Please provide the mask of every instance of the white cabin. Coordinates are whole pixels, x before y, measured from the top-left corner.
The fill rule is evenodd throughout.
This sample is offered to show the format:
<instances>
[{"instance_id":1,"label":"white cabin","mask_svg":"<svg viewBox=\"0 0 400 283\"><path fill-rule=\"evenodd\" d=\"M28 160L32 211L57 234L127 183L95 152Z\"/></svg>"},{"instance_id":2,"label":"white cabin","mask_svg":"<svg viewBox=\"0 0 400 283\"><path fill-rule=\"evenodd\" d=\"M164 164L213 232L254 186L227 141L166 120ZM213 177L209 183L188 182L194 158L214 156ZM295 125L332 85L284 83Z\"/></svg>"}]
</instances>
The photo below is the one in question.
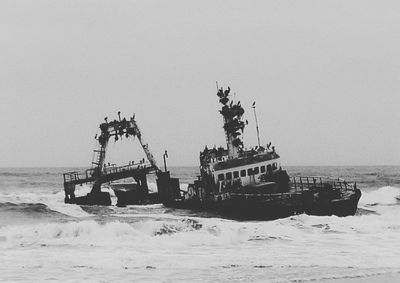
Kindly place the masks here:
<instances>
[{"instance_id":1,"label":"white cabin","mask_svg":"<svg viewBox=\"0 0 400 283\"><path fill-rule=\"evenodd\" d=\"M273 172L279 168L280 166L279 158L259 162L236 167L212 171L215 183L218 183L220 190L222 185L227 181L232 180L236 180L240 179L242 186L252 185L260 183L260 176L268 172Z\"/></svg>"}]
</instances>

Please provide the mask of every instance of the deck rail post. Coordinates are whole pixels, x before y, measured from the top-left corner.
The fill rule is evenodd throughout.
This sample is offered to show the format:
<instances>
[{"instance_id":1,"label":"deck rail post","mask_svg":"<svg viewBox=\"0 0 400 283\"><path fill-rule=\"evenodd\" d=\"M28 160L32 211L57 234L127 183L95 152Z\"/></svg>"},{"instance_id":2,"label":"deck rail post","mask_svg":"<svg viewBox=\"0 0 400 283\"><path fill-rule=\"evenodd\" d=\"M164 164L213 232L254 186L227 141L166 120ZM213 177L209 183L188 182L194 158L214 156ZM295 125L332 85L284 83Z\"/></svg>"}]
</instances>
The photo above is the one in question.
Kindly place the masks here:
<instances>
[{"instance_id":1,"label":"deck rail post","mask_svg":"<svg viewBox=\"0 0 400 283\"><path fill-rule=\"evenodd\" d=\"M300 178L301 190L303 194L303 184L301 176Z\"/></svg>"}]
</instances>

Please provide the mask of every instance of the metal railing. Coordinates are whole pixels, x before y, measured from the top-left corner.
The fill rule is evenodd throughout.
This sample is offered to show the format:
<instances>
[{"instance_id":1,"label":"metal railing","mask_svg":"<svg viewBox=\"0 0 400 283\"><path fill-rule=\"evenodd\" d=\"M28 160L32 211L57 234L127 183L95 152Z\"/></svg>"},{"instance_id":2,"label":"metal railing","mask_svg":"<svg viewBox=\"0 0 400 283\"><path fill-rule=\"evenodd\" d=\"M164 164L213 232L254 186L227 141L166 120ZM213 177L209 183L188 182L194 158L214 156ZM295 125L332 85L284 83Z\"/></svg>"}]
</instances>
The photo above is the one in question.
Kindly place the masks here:
<instances>
[{"instance_id":1,"label":"metal railing","mask_svg":"<svg viewBox=\"0 0 400 283\"><path fill-rule=\"evenodd\" d=\"M355 190L354 184L346 182L346 181L340 178L336 178L316 176L308 176L304 177L300 176L296 176L291 178L291 188L296 190L311 189L325 189L330 188L328 189L349 190Z\"/></svg>"},{"instance_id":2,"label":"metal railing","mask_svg":"<svg viewBox=\"0 0 400 283\"><path fill-rule=\"evenodd\" d=\"M68 172L63 174L64 178L64 182L76 182L82 180L86 180L92 178L96 169L94 168L92 169L88 169L83 172L74 171L72 172Z\"/></svg>"},{"instance_id":3,"label":"metal railing","mask_svg":"<svg viewBox=\"0 0 400 283\"><path fill-rule=\"evenodd\" d=\"M116 167L115 165L111 166L107 166L103 167L102 174L104 175L118 173L135 170L151 168L153 166L148 162L144 163L140 163L127 165Z\"/></svg>"},{"instance_id":4,"label":"metal railing","mask_svg":"<svg viewBox=\"0 0 400 283\"><path fill-rule=\"evenodd\" d=\"M97 168L91 168L81 172L76 171L68 172L63 174L64 178L64 183L75 183L92 182L99 174L95 175L97 174L99 169ZM125 172L146 169L150 169L148 170L154 169L152 165L148 162L144 163L140 163L121 166L118 167L113 164L109 166L104 166L100 174L103 176Z\"/></svg>"}]
</instances>

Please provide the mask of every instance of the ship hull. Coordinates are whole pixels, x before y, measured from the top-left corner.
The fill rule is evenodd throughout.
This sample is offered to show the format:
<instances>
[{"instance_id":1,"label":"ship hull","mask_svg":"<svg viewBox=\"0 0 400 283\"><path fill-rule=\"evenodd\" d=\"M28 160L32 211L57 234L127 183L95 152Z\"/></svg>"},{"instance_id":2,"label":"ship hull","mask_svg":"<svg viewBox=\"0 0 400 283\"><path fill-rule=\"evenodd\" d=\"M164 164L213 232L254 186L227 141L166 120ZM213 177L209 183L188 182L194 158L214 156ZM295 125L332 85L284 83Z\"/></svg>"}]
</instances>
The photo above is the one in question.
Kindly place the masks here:
<instances>
[{"instance_id":1,"label":"ship hull","mask_svg":"<svg viewBox=\"0 0 400 283\"><path fill-rule=\"evenodd\" d=\"M322 216L328 216L335 215L341 217L355 215L361 194L358 189L354 194L346 198L341 199L316 201L305 194L290 193L285 195L285 198L271 198L272 195L266 195L263 197L258 197L251 199L245 197L220 201L202 203L198 201L190 200L177 200L170 202L164 203L165 206L172 208L196 210L216 213L224 217L241 220L271 220L288 217L294 215L303 214Z\"/></svg>"},{"instance_id":2,"label":"ship hull","mask_svg":"<svg viewBox=\"0 0 400 283\"><path fill-rule=\"evenodd\" d=\"M310 201L305 207L305 213L312 215L317 215L322 216L326 215L347 216L354 215L357 211L358 203L361 196L361 192L359 189L355 189L353 193L343 198L332 199L328 201L324 200L317 201L313 200L310 204Z\"/></svg>"},{"instance_id":3,"label":"ship hull","mask_svg":"<svg viewBox=\"0 0 400 283\"><path fill-rule=\"evenodd\" d=\"M198 180L187 188L191 193L186 192L186 198L179 193L179 184L176 179L170 178L169 173L161 173L157 182L160 199L166 207L176 208L218 213L222 216L237 219L266 220L281 218L303 213L311 215L328 215L347 216L356 214L358 202L361 196L361 191L355 188L339 191L332 187L327 187L328 183L315 183L311 182L309 189L302 186L300 190L296 186L281 192L275 192L274 186L269 185L265 188L261 186L249 187L244 187L233 192L231 191L220 193L205 193L212 191L213 187L209 187L204 181ZM260 192L264 189L264 194Z\"/></svg>"}]
</instances>

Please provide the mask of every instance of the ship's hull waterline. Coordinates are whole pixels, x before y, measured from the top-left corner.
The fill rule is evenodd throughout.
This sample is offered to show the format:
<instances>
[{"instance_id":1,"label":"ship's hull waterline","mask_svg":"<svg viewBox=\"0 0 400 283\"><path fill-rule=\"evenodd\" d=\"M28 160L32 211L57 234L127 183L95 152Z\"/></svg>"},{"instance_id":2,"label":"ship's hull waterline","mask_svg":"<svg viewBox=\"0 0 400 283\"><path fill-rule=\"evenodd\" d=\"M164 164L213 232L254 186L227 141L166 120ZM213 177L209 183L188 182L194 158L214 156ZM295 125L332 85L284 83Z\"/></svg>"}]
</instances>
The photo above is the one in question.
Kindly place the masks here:
<instances>
[{"instance_id":1,"label":"ship's hull waterline","mask_svg":"<svg viewBox=\"0 0 400 283\"><path fill-rule=\"evenodd\" d=\"M192 201L176 201L164 203L166 207L203 211L210 211L215 212L227 218L249 220L272 220L305 213L309 215L328 216L334 215L343 217L354 215L357 210L358 202L362 193L358 190L352 195L345 199L337 199L329 201L319 202L315 201L310 194L292 194L289 196L276 196L268 195L255 198L249 198L245 196L236 196L232 198L215 202L203 203Z\"/></svg>"}]
</instances>

